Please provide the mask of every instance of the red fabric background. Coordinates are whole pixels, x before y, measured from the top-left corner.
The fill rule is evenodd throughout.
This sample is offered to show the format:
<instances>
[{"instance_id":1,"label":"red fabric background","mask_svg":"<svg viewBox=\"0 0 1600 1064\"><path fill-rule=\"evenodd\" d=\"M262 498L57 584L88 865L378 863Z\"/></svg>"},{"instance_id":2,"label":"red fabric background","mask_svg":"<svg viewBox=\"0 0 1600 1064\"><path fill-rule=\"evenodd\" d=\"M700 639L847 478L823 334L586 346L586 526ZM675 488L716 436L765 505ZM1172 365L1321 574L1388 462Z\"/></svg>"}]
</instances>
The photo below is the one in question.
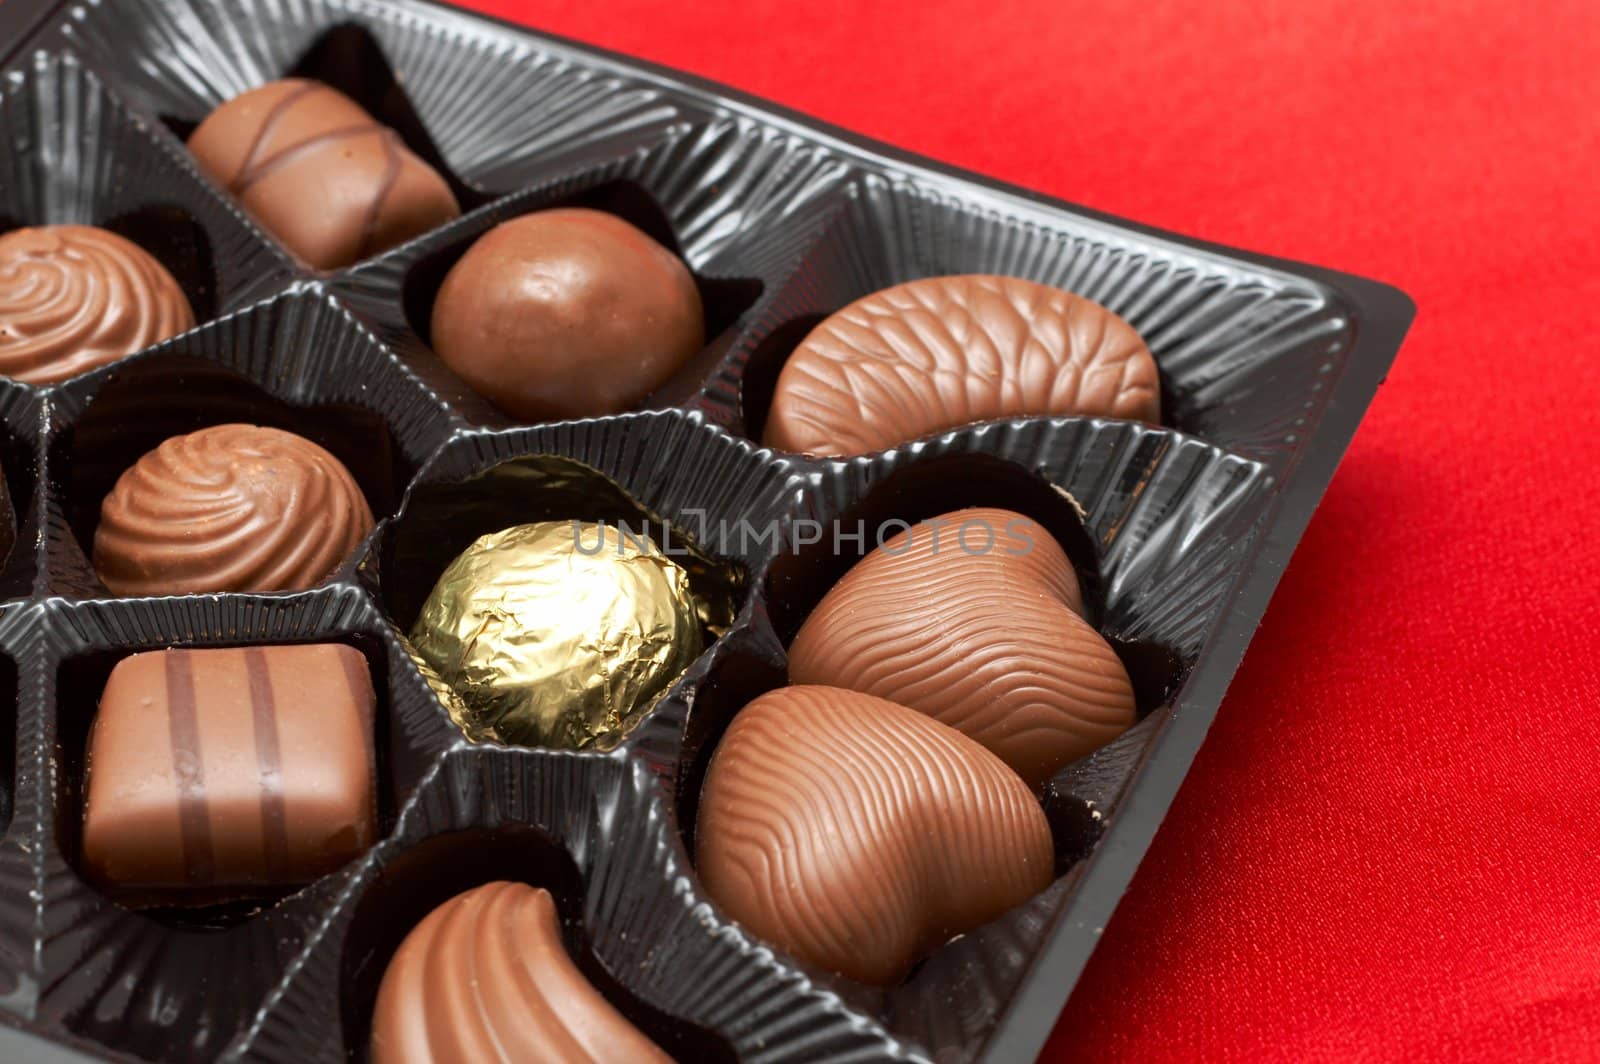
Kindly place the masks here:
<instances>
[{"instance_id":1,"label":"red fabric background","mask_svg":"<svg viewBox=\"0 0 1600 1064\"><path fill-rule=\"evenodd\" d=\"M1085 4L1072 0L698 0L694 3L473 0L483 10L718 79L889 142L1093 207L1209 239L1370 275L1403 286L1421 307L1417 323L1292 563L1204 748L1052 1038L1044 1059L1600 1059L1600 558L1596 485L1600 392L1600 8L1594 0L1525 3L1434 0Z\"/></svg>"}]
</instances>

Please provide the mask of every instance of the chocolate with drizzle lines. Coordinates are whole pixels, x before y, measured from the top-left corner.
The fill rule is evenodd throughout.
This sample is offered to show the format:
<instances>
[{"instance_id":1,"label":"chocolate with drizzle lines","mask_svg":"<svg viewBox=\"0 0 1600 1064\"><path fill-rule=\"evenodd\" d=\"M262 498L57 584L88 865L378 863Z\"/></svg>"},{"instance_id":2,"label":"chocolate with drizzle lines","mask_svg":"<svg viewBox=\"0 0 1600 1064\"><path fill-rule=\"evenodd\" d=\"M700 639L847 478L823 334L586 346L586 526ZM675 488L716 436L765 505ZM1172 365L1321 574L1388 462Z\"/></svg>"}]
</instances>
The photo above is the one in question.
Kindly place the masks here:
<instances>
[{"instance_id":1,"label":"chocolate with drizzle lines","mask_svg":"<svg viewBox=\"0 0 1600 1064\"><path fill-rule=\"evenodd\" d=\"M300 79L285 79L260 86L220 105L195 130L187 143L201 169L241 201L288 248L317 269L335 270L392 247L459 216L461 210L446 180L404 144L396 132L373 119L357 103L326 84Z\"/></svg>"},{"instance_id":2,"label":"chocolate with drizzle lines","mask_svg":"<svg viewBox=\"0 0 1600 1064\"><path fill-rule=\"evenodd\" d=\"M199 903L258 895L315 880L368 849L376 835L373 723L375 696L365 657L353 647L339 644L167 650L135 654L118 662L107 682L89 741L81 865L89 878L134 903Z\"/></svg>"}]
</instances>

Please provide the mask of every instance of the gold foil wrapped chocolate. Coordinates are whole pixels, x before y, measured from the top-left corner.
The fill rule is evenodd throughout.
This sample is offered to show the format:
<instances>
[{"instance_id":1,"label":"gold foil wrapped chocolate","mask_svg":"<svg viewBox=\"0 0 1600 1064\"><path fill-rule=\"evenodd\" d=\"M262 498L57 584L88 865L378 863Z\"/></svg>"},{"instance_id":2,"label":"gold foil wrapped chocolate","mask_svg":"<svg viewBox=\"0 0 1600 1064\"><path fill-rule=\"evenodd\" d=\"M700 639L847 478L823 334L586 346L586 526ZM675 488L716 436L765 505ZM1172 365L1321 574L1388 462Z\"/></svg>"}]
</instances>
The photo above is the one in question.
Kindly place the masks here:
<instances>
[{"instance_id":1,"label":"gold foil wrapped chocolate","mask_svg":"<svg viewBox=\"0 0 1600 1064\"><path fill-rule=\"evenodd\" d=\"M459 727L474 740L575 749L608 749L626 734L702 650L701 615L687 570L645 537L630 534L626 525L567 520L518 525L477 539L446 568L425 603L410 635L416 653L454 693L445 703Z\"/></svg>"}]
</instances>

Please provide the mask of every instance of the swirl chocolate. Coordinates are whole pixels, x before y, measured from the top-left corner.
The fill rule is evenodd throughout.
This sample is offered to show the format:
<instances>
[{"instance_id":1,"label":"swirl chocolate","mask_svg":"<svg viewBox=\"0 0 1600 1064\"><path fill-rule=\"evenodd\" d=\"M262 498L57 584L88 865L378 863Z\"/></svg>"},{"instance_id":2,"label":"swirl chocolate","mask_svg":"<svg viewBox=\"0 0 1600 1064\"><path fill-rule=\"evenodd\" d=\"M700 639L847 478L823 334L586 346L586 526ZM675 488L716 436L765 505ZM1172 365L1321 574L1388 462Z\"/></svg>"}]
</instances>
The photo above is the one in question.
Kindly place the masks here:
<instances>
[{"instance_id":1,"label":"swirl chocolate","mask_svg":"<svg viewBox=\"0 0 1600 1064\"><path fill-rule=\"evenodd\" d=\"M704 344L703 307L691 272L677 256L639 229L605 211L561 207L506 221L477 240L445 278L434 303L431 331L433 348L470 386L510 414L528 420L571 418L617 413L634 408L682 367Z\"/></svg>"},{"instance_id":2,"label":"swirl chocolate","mask_svg":"<svg viewBox=\"0 0 1600 1064\"><path fill-rule=\"evenodd\" d=\"M554 1064L597 1064L608 1061L670 1062L671 1058L636 1028L589 983L563 946L558 910L549 892L520 883L496 881L461 894L434 910L408 934L385 971L375 1006L370 1045L372 1064L518 1064L534 1060Z\"/></svg>"},{"instance_id":3,"label":"swirl chocolate","mask_svg":"<svg viewBox=\"0 0 1600 1064\"><path fill-rule=\"evenodd\" d=\"M154 257L132 242L108 230L82 225L53 225L15 230L0 237L0 375L31 384L53 384L116 360L194 327L192 307L175 279Z\"/></svg>"},{"instance_id":4,"label":"swirl chocolate","mask_svg":"<svg viewBox=\"0 0 1600 1064\"><path fill-rule=\"evenodd\" d=\"M295 254L317 269L337 269L383 251L458 217L461 210L449 185L440 174L407 147L396 132L373 119L356 102L324 83L292 78L268 83L221 104L192 132L187 145L203 171L232 194Z\"/></svg>"},{"instance_id":5,"label":"swirl chocolate","mask_svg":"<svg viewBox=\"0 0 1600 1064\"><path fill-rule=\"evenodd\" d=\"M354 647L335 644L168 650L134 654L117 663L104 689L89 741L82 855L87 876L128 901L198 903L265 893L309 881L338 868L371 846L377 834L373 723L376 701L367 661Z\"/></svg>"},{"instance_id":6,"label":"swirl chocolate","mask_svg":"<svg viewBox=\"0 0 1600 1064\"><path fill-rule=\"evenodd\" d=\"M788 650L791 682L846 687L908 706L957 729L995 753L1032 786L1041 784L1062 766L1111 741L1135 721L1135 696L1127 671L1113 649L1081 615L1081 592L1072 564L1048 530L1023 514L997 508L973 508L940 515L891 537L850 569L809 615Z\"/></svg>"},{"instance_id":7,"label":"swirl chocolate","mask_svg":"<svg viewBox=\"0 0 1600 1064\"><path fill-rule=\"evenodd\" d=\"M984 420L1033 415L1084 415L1158 422L1160 378L1153 357L1138 332L1104 306L1059 289L1016 278L987 275L961 275L914 280L868 295L823 320L788 357L779 376L765 428L764 443L781 450L828 456L864 454L937 432Z\"/></svg>"},{"instance_id":8,"label":"swirl chocolate","mask_svg":"<svg viewBox=\"0 0 1600 1064\"><path fill-rule=\"evenodd\" d=\"M317 585L330 576L373 529L373 517L362 492L346 468L333 455L311 441L279 429L226 423L167 440L125 471L103 503L93 549L94 566L103 584L117 596L301 590Z\"/></svg>"},{"instance_id":9,"label":"swirl chocolate","mask_svg":"<svg viewBox=\"0 0 1600 1064\"><path fill-rule=\"evenodd\" d=\"M1052 836L1044 814L1027 785L991 753L958 732L914 710L868 695L828 687L798 686L771 691L748 704L735 718L713 756L702 792L697 832L697 869L711 897L748 931L806 961L867 983L898 981L916 960L955 936L973 930L1048 886L1053 876Z\"/></svg>"}]
</instances>

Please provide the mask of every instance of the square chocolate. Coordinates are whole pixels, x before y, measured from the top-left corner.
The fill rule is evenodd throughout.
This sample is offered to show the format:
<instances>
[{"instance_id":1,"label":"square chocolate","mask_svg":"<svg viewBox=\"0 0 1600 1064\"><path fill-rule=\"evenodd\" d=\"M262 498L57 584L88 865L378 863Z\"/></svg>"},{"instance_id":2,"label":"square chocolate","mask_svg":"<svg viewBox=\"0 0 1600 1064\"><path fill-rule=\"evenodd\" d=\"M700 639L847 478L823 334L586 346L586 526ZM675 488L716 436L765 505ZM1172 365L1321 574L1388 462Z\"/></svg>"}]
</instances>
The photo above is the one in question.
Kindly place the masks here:
<instances>
[{"instance_id":1,"label":"square chocolate","mask_svg":"<svg viewBox=\"0 0 1600 1064\"><path fill-rule=\"evenodd\" d=\"M376 836L374 732L375 695L366 659L357 649L339 643L145 652L122 659L108 678L89 740L82 863L88 877L114 891L171 896L171 900L197 902L259 893L306 883L338 868L370 847Z\"/></svg>"}]
</instances>

